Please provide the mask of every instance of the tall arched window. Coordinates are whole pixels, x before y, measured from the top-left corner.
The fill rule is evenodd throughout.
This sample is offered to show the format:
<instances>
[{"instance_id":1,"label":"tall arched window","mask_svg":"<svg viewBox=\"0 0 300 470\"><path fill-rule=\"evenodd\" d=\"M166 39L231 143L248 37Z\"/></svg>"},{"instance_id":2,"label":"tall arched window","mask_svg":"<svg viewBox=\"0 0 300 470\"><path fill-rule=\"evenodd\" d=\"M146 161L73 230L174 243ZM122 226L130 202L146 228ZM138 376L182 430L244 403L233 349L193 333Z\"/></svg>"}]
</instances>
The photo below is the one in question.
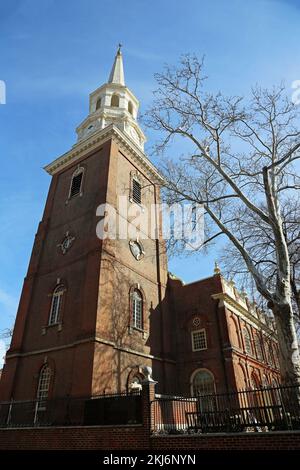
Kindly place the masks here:
<instances>
[{"instance_id":1,"label":"tall arched window","mask_svg":"<svg viewBox=\"0 0 300 470\"><path fill-rule=\"evenodd\" d=\"M246 389L248 384L247 376L246 373L245 369L242 364L239 364L240 368L240 375L239 373L240 381L240 387L238 388L245 389Z\"/></svg>"},{"instance_id":2,"label":"tall arched window","mask_svg":"<svg viewBox=\"0 0 300 470\"><path fill-rule=\"evenodd\" d=\"M250 333L247 327L244 327L243 330L244 344L246 353L250 355L252 355L253 354L251 338Z\"/></svg>"},{"instance_id":3,"label":"tall arched window","mask_svg":"<svg viewBox=\"0 0 300 470\"><path fill-rule=\"evenodd\" d=\"M194 372L191 379L191 391L193 396L198 395L204 395L211 394L215 393L215 382L213 374L209 371L205 369L201 369Z\"/></svg>"},{"instance_id":4,"label":"tall arched window","mask_svg":"<svg viewBox=\"0 0 300 470\"><path fill-rule=\"evenodd\" d=\"M131 101L129 101L128 104L128 110L131 115L133 115L133 106Z\"/></svg>"},{"instance_id":5,"label":"tall arched window","mask_svg":"<svg viewBox=\"0 0 300 470\"><path fill-rule=\"evenodd\" d=\"M115 94L113 94L111 98L111 107L119 107L119 95Z\"/></svg>"},{"instance_id":6,"label":"tall arched window","mask_svg":"<svg viewBox=\"0 0 300 470\"><path fill-rule=\"evenodd\" d=\"M238 322L233 315L232 315L230 319L230 333L231 331L233 345L238 347L241 348L241 342L239 326Z\"/></svg>"},{"instance_id":7,"label":"tall arched window","mask_svg":"<svg viewBox=\"0 0 300 470\"><path fill-rule=\"evenodd\" d=\"M39 407L41 407L46 406L44 402L48 399L50 384L52 372L51 374L51 369L46 363L42 368L39 375L39 379L37 391L37 400L39 403Z\"/></svg>"},{"instance_id":8,"label":"tall arched window","mask_svg":"<svg viewBox=\"0 0 300 470\"><path fill-rule=\"evenodd\" d=\"M260 388L261 384L257 374L254 371L251 375L251 387L252 389L256 389Z\"/></svg>"},{"instance_id":9,"label":"tall arched window","mask_svg":"<svg viewBox=\"0 0 300 470\"><path fill-rule=\"evenodd\" d=\"M133 293L132 294L132 306L131 319L131 323L134 328L143 329L143 298L141 293L138 289L134 289Z\"/></svg>"},{"instance_id":10,"label":"tall arched window","mask_svg":"<svg viewBox=\"0 0 300 470\"><path fill-rule=\"evenodd\" d=\"M101 106L101 97L99 97L96 102L96 110L98 110Z\"/></svg>"},{"instance_id":11,"label":"tall arched window","mask_svg":"<svg viewBox=\"0 0 300 470\"><path fill-rule=\"evenodd\" d=\"M263 387L267 387L269 386L269 382L268 378L266 374L263 374L262 381L262 385Z\"/></svg>"},{"instance_id":12,"label":"tall arched window","mask_svg":"<svg viewBox=\"0 0 300 470\"><path fill-rule=\"evenodd\" d=\"M260 336L257 335L259 334L255 334L255 343L256 355L258 360L263 361L263 353L261 344L261 340Z\"/></svg>"},{"instance_id":13,"label":"tall arched window","mask_svg":"<svg viewBox=\"0 0 300 470\"><path fill-rule=\"evenodd\" d=\"M273 350L274 355L274 359L276 368L278 368L278 370L280 366L279 361L279 351L277 346L275 346Z\"/></svg>"},{"instance_id":14,"label":"tall arched window","mask_svg":"<svg viewBox=\"0 0 300 470\"><path fill-rule=\"evenodd\" d=\"M72 177L69 193L69 198L71 198L82 194L82 185L83 181L84 169L83 167L78 167L73 174Z\"/></svg>"},{"instance_id":15,"label":"tall arched window","mask_svg":"<svg viewBox=\"0 0 300 470\"><path fill-rule=\"evenodd\" d=\"M34 423L37 424L43 415L46 410L46 405L49 394L50 385L52 373L51 369L46 363L40 371L37 391L36 400L34 419Z\"/></svg>"},{"instance_id":16,"label":"tall arched window","mask_svg":"<svg viewBox=\"0 0 300 470\"><path fill-rule=\"evenodd\" d=\"M273 352L272 343L268 341L266 344L266 350L267 362L268 364L273 366L274 364Z\"/></svg>"},{"instance_id":17,"label":"tall arched window","mask_svg":"<svg viewBox=\"0 0 300 470\"><path fill-rule=\"evenodd\" d=\"M55 324L59 322L62 304L63 296L65 291L65 287L61 284L55 288L53 292L51 306L49 318L49 325Z\"/></svg>"}]
</instances>

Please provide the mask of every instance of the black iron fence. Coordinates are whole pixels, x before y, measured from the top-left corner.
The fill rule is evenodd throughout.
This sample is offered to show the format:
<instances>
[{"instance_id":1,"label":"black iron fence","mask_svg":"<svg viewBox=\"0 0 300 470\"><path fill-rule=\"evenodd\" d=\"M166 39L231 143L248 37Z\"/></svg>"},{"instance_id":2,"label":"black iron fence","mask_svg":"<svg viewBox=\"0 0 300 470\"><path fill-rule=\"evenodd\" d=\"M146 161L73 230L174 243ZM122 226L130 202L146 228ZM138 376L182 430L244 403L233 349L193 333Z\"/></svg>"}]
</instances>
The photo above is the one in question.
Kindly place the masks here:
<instances>
[{"instance_id":1,"label":"black iron fence","mask_svg":"<svg viewBox=\"0 0 300 470\"><path fill-rule=\"evenodd\" d=\"M200 394L194 397L174 397L158 396L151 404L153 432L176 433L188 432L192 433L227 432L266 432L280 430L300 430L300 386L288 386L286 387L268 387L252 390L243 390L236 392L205 395Z\"/></svg>"},{"instance_id":2,"label":"black iron fence","mask_svg":"<svg viewBox=\"0 0 300 470\"><path fill-rule=\"evenodd\" d=\"M0 403L0 427L54 426L95 425L119 425L142 424L142 404L140 392L124 393L119 394L102 395L91 397L69 397L57 398L45 401L13 401Z\"/></svg>"},{"instance_id":3,"label":"black iron fence","mask_svg":"<svg viewBox=\"0 0 300 470\"><path fill-rule=\"evenodd\" d=\"M238 392L199 395L192 397L158 396L150 403L152 432L174 433L245 432L267 432L281 430L300 430L300 386L280 387L268 387L252 390L242 390ZM0 403L0 427L52 426L97 425L134 425L143 423L142 395L138 392L105 395L90 397L71 397L57 398L45 401L13 401Z\"/></svg>"}]
</instances>

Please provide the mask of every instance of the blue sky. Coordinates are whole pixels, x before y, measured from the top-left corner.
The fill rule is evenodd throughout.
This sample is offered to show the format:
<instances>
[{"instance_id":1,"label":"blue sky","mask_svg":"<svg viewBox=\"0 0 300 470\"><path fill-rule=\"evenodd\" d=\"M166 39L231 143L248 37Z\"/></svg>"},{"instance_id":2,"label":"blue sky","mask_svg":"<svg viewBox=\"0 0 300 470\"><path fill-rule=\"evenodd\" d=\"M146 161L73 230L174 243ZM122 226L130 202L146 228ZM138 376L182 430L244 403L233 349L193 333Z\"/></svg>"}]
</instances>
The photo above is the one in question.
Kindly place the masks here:
<instances>
[{"instance_id":1,"label":"blue sky","mask_svg":"<svg viewBox=\"0 0 300 470\"><path fill-rule=\"evenodd\" d=\"M164 63L175 63L182 53L191 52L206 56L206 70L212 88L233 94L247 94L254 83L270 86L284 80L289 87L294 80L300 80L299 47L300 0L254 0L247 2L240 0L188 0L184 1L170 0L113 0L77 0L69 1L47 0L2 0L0 7L0 79L5 81L7 89L7 104L0 106L0 154L1 160L0 187L0 329L12 325L37 226L41 217L50 179L41 167L68 150L75 141L75 128L88 113L88 94L106 81L112 64L117 44L122 41L126 83L140 100L142 111L150 104L155 83L153 74L162 69ZM182 259L170 261L170 270L189 282L212 273L217 253L212 253L208 256L198 256L186 262ZM147 132L150 145L157 136L152 132Z\"/></svg>"}]
</instances>

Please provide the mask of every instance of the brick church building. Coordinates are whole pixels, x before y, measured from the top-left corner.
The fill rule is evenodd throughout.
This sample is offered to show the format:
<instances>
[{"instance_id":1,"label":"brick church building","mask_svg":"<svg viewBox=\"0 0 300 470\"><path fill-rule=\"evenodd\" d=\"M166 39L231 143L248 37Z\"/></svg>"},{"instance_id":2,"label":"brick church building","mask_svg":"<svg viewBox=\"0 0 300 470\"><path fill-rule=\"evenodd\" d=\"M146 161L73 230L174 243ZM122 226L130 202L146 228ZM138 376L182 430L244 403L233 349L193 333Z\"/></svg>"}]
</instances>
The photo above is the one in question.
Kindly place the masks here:
<instances>
[{"instance_id":1,"label":"brick church building","mask_svg":"<svg viewBox=\"0 0 300 470\"><path fill-rule=\"evenodd\" d=\"M95 230L99 221L98 206L107 203L116 208L119 195L125 197L129 205L139 204L147 207L160 201L159 189L162 181L160 174L144 153L145 136L137 121L139 102L125 84L122 54L118 49L108 82L90 94L88 117L77 127L78 142L45 168L52 178L43 216L37 231L27 274L25 278L11 344L7 353L0 384L0 400L26 400L70 396L89 396L138 388L143 377L143 366L151 366L153 378L157 381L157 392L165 394L192 394L199 390L204 392L225 391L276 383L279 379L277 342L273 322L230 283L224 279L217 265L212 276L186 285L168 272L165 246L158 219L154 238L134 239L99 239Z\"/></svg>"}]
</instances>

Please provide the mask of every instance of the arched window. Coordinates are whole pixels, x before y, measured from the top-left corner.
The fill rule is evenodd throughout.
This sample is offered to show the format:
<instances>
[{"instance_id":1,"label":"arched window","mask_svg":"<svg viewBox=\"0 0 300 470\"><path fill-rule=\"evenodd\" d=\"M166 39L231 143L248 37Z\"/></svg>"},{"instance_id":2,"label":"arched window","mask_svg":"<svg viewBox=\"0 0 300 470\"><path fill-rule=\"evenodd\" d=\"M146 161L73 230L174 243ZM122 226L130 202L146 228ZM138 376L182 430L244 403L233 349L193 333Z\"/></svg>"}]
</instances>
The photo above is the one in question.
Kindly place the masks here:
<instances>
[{"instance_id":1,"label":"arched window","mask_svg":"<svg viewBox=\"0 0 300 470\"><path fill-rule=\"evenodd\" d=\"M246 373L245 369L242 364L239 364L240 368L240 374L238 375L240 379L240 387L238 388L245 389L246 389L248 385L248 382Z\"/></svg>"},{"instance_id":2,"label":"arched window","mask_svg":"<svg viewBox=\"0 0 300 470\"><path fill-rule=\"evenodd\" d=\"M129 391L133 391L132 392L141 390L142 388L141 378L140 375L135 375L132 379L129 385Z\"/></svg>"},{"instance_id":3,"label":"arched window","mask_svg":"<svg viewBox=\"0 0 300 470\"><path fill-rule=\"evenodd\" d=\"M275 346L273 350L274 356L275 365L278 370L280 366L279 359L279 351L277 346Z\"/></svg>"},{"instance_id":4,"label":"arched window","mask_svg":"<svg viewBox=\"0 0 300 470\"><path fill-rule=\"evenodd\" d=\"M280 385L280 383L278 379L279 378L273 377L271 381L271 386L274 387L279 387Z\"/></svg>"},{"instance_id":5,"label":"arched window","mask_svg":"<svg viewBox=\"0 0 300 470\"><path fill-rule=\"evenodd\" d=\"M273 352L273 350L271 342L267 342L266 345L266 349L267 363L270 365L274 365Z\"/></svg>"},{"instance_id":6,"label":"arched window","mask_svg":"<svg viewBox=\"0 0 300 470\"><path fill-rule=\"evenodd\" d=\"M240 334L239 325L237 321L234 317L233 314L230 319L230 324L231 340L234 346L239 346L237 347L241 348L241 343Z\"/></svg>"},{"instance_id":7,"label":"arched window","mask_svg":"<svg viewBox=\"0 0 300 470\"><path fill-rule=\"evenodd\" d=\"M266 374L263 374L262 381L262 385L263 387L267 387L269 386L269 382L268 378Z\"/></svg>"},{"instance_id":8,"label":"arched window","mask_svg":"<svg viewBox=\"0 0 300 470\"><path fill-rule=\"evenodd\" d=\"M133 115L133 106L131 101L129 101L128 104L128 110L131 115Z\"/></svg>"},{"instance_id":9,"label":"arched window","mask_svg":"<svg viewBox=\"0 0 300 470\"><path fill-rule=\"evenodd\" d=\"M99 97L96 102L96 110L98 110L101 106L101 97Z\"/></svg>"},{"instance_id":10,"label":"arched window","mask_svg":"<svg viewBox=\"0 0 300 470\"><path fill-rule=\"evenodd\" d=\"M191 382L191 391L193 396L198 395L206 395L215 393L215 382L213 374L209 371L204 369L200 370L195 371L192 375Z\"/></svg>"},{"instance_id":11,"label":"arched window","mask_svg":"<svg viewBox=\"0 0 300 470\"><path fill-rule=\"evenodd\" d=\"M39 379L37 391L37 401L39 402L40 406L45 406L44 402L48 399L50 384L52 372L51 374L51 369L46 363L42 368L39 375Z\"/></svg>"},{"instance_id":12,"label":"arched window","mask_svg":"<svg viewBox=\"0 0 300 470\"><path fill-rule=\"evenodd\" d=\"M53 292L51 306L49 318L49 325L52 325L58 323L60 319L60 315L61 311L63 297L65 290L64 286L62 285L58 285Z\"/></svg>"},{"instance_id":13,"label":"arched window","mask_svg":"<svg viewBox=\"0 0 300 470\"><path fill-rule=\"evenodd\" d=\"M244 344L246 353L250 355L254 354L253 353L252 349L252 345L250 333L247 327L244 327L243 330Z\"/></svg>"},{"instance_id":14,"label":"arched window","mask_svg":"<svg viewBox=\"0 0 300 470\"><path fill-rule=\"evenodd\" d=\"M70 188L69 194L69 198L71 198L82 194L82 185L84 172L84 168L80 167L78 167L74 173L73 172Z\"/></svg>"},{"instance_id":15,"label":"arched window","mask_svg":"<svg viewBox=\"0 0 300 470\"><path fill-rule=\"evenodd\" d=\"M260 385L260 381L258 377L254 371L251 376L251 387L252 389L256 389L260 388L261 384Z\"/></svg>"},{"instance_id":16,"label":"arched window","mask_svg":"<svg viewBox=\"0 0 300 470\"><path fill-rule=\"evenodd\" d=\"M52 373L51 369L46 363L40 371L38 385L37 390L35 410L34 419L34 423L37 424L43 415L46 410L46 405L49 393L51 379Z\"/></svg>"},{"instance_id":17,"label":"arched window","mask_svg":"<svg viewBox=\"0 0 300 470\"><path fill-rule=\"evenodd\" d=\"M119 107L119 95L115 94L113 94L111 98L111 107Z\"/></svg>"},{"instance_id":18,"label":"arched window","mask_svg":"<svg viewBox=\"0 0 300 470\"><path fill-rule=\"evenodd\" d=\"M255 338L255 343L256 355L258 360L263 361L263 353L261 343L261 338L256 333Z\"/></svg>"},{"instance_id":19,"label":"arched window","mask_svg":"<svg viewBox=\"0 0 300 470\"><path fill-rule=\"evenodd\" d=\"M131 323L133 327L139 329L143 329L143 298L141 292L137 289L135 289L132 294L132 306L131 319Z\"/></svg>"}]
</instances>

